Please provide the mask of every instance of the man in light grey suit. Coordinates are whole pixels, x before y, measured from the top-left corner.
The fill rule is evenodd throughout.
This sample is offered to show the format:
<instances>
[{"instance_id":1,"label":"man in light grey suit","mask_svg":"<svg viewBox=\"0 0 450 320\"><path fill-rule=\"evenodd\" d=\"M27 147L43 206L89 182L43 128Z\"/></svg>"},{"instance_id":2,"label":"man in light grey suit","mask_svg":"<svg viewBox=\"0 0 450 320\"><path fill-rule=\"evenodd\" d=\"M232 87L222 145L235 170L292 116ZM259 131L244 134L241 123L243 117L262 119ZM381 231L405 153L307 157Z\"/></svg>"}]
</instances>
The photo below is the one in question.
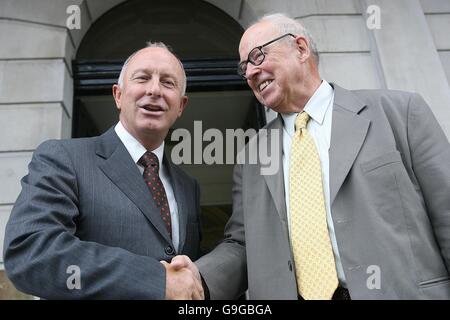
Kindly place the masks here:
<instances>
[{"instance_id":1,"label":"man in light grey suit","mask_svg":"<svg viewBox=\"0 0 450 320\"><path fill-rule=\"evenodd\" d=\"M225 238L216 249L193 264L185 257L177 258L175 267L189 266L199 279L198 268L212 299L230 299L238 297L248 289L249 299L295 299L302 298L297 286L296 263L292 251L292 214L289 199L289 174L290 156L297 115L305 111L310 117L306 129L313 138L320 158L327 227L338 281L332 299L450 299L450 145L425 101L417 94L384 90L365 90L349 91L321 79L318 70L318 56L311 38L299 22L278 14L264 17L244 32L239 49L241 62L238 68L260 102L278 112L279 116L246 146L247 150L256 150L255 145L276 144L280 169L275 175L261 175L261 164L249 164L237 165L234 170L233 213L225 229ZM300 252L299 261L307 259L322 252ZM279 139L274 140L272 132L279 132ZM325 276L317 270L316 279Z\"/></svg>"},{"instance_id":2,"label":"man in light grey suit","mask_svg":"<svg viewBox=\"0 0 450 320\"><path fill-rule=\"evenodd\" d=\"M186 78L182 64L163 43L150 43L147 47L132 54L124 64L117 85L113 85L113 94L121 116L118 124L99 137L44 142L38 147L29 166L29 174L22 179L22 191L15 204L6 228L4 258L6 273L19 290L46 299L196 299L203 298L202 286L187 268L177 271L170 268L168 263L178 252L194 259L199 256L200 229L199 220L199 187L197 182L172 163L164 153L164 141L169 129L182 113L187 103Z\"/></svg>"}]
</instances>

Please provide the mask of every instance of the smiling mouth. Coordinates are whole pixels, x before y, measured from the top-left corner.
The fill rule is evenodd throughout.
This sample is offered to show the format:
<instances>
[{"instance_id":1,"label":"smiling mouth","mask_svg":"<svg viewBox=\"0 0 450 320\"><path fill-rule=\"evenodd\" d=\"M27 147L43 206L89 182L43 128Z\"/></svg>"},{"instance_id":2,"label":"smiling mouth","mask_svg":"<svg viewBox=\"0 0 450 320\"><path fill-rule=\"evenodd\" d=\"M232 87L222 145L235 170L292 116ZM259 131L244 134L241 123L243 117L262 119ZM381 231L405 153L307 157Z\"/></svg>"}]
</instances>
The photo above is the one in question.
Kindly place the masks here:
<instances>
[{"instance_id":1,"label":"smiling mouth","mask_svg":"<svg viewBox=\"0 0 450 320\"><path fill-rule=\"evenodd\" d=\"M159 106L149 105L144 105L139 107L147 111L152 112L161 112L165 110L163 108Z\"/></svg>"},{"instance_id":2,"label":"smiling mouth","mask_svg":"<svg viewBox=\"0 0 450 320\"><path fill-rule=\"evenodd\" d=\"M259 93L260 92L262 92L268 85L272 83L273 80L267 80L263 82L258 86Z\"/></svg>"}]
</instances>

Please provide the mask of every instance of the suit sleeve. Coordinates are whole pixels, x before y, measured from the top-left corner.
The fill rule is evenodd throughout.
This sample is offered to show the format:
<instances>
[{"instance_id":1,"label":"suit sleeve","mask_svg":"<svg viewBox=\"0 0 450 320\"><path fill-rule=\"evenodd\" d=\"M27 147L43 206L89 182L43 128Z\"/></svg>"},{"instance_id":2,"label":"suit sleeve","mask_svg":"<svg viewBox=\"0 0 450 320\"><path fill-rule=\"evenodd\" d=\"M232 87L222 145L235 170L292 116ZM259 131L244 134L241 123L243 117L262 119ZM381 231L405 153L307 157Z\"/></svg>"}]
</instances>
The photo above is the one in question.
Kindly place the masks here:
<instances>
[{"instance_id":1,"label":"suit sleeve","mask_svg":"<svg viewBox=\"0 0 450 320\"><path fill-rule=\"evenodd\" d=\"M225 227L224 238L220 244L211 252L195 262L208 288L210 299L214 300L235 299L239 298L245 291L247 287L247 275L246 258L245 239L244 220L242 196L242 165L236 165L234 171L233 176L234 184L232 192L233 202L233 212L231 217Z\"/></svg>"},{"instance_id":2,"label":"suit sleeve","mask_svg":"<svg viewBox=\"0 0 450 320\"><path fill-rule=\"evenodd\" d=\"M450 270L450 145L448 140L427 104L420 95L414 94L410 100L408 116L408 136L412 158L413 169L419 182L422 193L423 193L429 216L438 245L439 244L447 269Z\"/></svg>"},{"instance_id":3,"label":"suit sleeve","mask_svg":"<svg viewBox=\"0 0 450 320\"><path fill-rule=\"evenodd\" d=\"M165 299L165 269L157 260L149 257L137 255L121 248L105 246L94 242L82 241L75 236L77 219L82 219L79 213L77 179L69 156L59 141L50 141L41 145L35 152L29 167L29 174L21 180L22 190L14 206L5 230L4 262L7 275L19 290L46 299Z\"/></svg>"}]
</instances>

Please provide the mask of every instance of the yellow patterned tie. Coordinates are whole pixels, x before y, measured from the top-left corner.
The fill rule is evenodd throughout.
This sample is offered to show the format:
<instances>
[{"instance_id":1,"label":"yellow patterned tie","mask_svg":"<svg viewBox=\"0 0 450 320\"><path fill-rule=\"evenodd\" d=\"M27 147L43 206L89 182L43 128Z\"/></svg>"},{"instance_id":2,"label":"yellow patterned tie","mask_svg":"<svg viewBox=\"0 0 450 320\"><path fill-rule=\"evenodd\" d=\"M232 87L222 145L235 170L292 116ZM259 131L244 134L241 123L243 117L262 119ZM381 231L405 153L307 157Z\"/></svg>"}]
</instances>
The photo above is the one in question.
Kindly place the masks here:
<instances>
[{"instance_id":1,"label":"yellow patterned tie","mask_svg":"<svg viewBox=\"0 0 450 320\"><path fill-rule=\"evenodd\" d=\"M296 119L296 130L292 142L290 161L290 204L291 226L291 241L296 269L296 276L299 293L305 300L327 300L331 299L338 285L338 281L334 257L328 231L324 196L323 192L322 175L320 160L313 138L305 128L310 116L305 112L301 112Z\"/></svg>"}]
</instances>

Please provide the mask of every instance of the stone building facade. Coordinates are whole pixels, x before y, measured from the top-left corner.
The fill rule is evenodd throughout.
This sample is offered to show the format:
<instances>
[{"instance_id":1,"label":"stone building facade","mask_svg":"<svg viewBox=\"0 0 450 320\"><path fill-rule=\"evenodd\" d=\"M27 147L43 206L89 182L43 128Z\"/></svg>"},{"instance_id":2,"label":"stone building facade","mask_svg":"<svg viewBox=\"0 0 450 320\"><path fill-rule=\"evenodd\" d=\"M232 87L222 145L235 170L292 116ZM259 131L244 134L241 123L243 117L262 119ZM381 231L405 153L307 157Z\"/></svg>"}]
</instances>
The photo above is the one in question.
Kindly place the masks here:
<instances>
[{"instance_id":1,"label":"stone building facade","mask_svg":"<svg viewBox=\"0 0 450 320\"><path fill-rule=\"evenodd\" d=\"M255 19L267 13L284 12L304 23L316 40L320 57L320 69L324 78L349 89L368 88L384 88L419 92L429 104L446 133L450 137L450 11L450 0L230 0L203 0L210 5L235 21L243 30ZM98 20L108 12L118 8L127 0L0 0L0 244L3 250L4 228L15 200L20 191L20 180L26 173L33 151L43 140L71 137L74 111L74 76L73 63L83 39ZM3 271L2 258L0 258L0 298L24 297L10 289ZM80 28L73 28L73 9L79 8ZM152 0L147 0L148 6L154 5ZM273 116L268 112L267 119Z\"/></svg>"}]
</instances>

